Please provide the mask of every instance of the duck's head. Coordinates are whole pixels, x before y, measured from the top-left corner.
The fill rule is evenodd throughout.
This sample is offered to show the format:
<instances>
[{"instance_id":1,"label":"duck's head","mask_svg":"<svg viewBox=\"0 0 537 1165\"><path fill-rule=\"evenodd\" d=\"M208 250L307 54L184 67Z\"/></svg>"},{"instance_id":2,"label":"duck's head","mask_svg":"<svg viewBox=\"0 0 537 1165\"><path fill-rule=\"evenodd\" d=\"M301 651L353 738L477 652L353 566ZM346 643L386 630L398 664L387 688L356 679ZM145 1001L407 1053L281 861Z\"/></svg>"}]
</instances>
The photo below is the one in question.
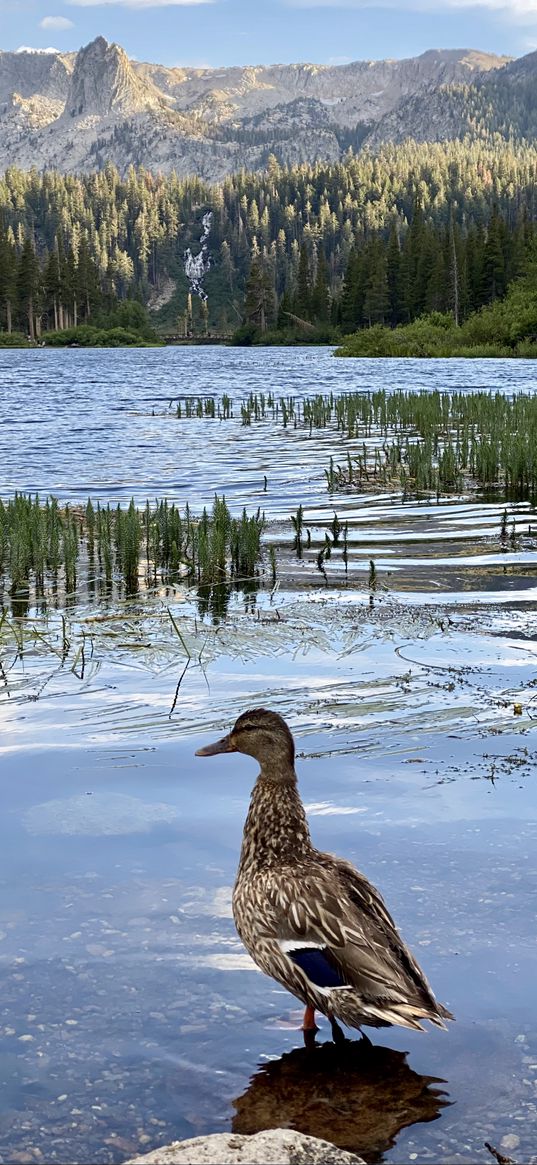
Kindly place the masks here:
<instances>
[{"instance_id":1,"label":"duck's head","mask_svg":"<svg viewBox=\"0 0 537 1165\"><path fill-rule=\"evenodd\" d=\"M214 743L201 748L196 752L196 756L211 756L219 753L238 752L251 756L257 760L263 769L270 769L271 773L276 772L281 769L282 775L286 774L293 768L295 751L293 737L286 723L278 713L261 708L256 708L245 712L237 720L234 726L228 734Z\"/></svg>"}]
</instances>

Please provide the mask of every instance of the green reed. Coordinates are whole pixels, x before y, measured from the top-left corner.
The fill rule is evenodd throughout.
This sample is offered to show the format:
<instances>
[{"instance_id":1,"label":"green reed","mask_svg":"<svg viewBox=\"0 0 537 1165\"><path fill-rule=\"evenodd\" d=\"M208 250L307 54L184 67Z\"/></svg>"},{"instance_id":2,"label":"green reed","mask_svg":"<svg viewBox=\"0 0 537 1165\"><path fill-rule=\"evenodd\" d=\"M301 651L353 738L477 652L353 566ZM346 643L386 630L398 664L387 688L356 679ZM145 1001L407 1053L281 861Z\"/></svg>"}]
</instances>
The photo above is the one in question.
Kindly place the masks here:
<instances>
[{"instance_id":1,"label":"green reed","mask_svg":"<svg viewBox=\"0 0 537 1165\"><path fill-rule=\"evenodd\" d=\"M304 517L303 507L300 503L296 515L291 515L291 521L295 535L293 547L301 558L302 550L303 521Z\"/></svg>"},{"instance_id":2,"label":"green reed","mask_svg":"<svg viewBox=\"0 0 537 1165\"><path fill-rule=\"evenodd\" d=\"M127 595L136 593L142 580L149 585L179 581L211 587L216 584L239 586L259 579L262 556L262 536L266 520L260 510L249 516L245 509L240 517L233 518L224 498L216 496L210 513L205 509L200 517L193 517L187 504L183 509L165 500L157 500L140 509L131 501L127 508L95 505L89 500L85 507L60 506L57 499L49 498L43 505L38 496L16 494L14 498L0 504L0 587L9 589L12 596L28 594L31 586L36 596L42 595L48 584L57 590L60 583L66 595L75 593L79 574L83 571L89 583L97 578L108 589L115 583L123 587ZM276 564L271 556L271 575L275 578Z\"/></svg>"},{"instance_id":3,"label":"green reed","mask_svg":"<svg viewBox=\"0 0 537 1165\"><path fill-rule=\"evenodd\" d=\"M383 390L372 393L352 393L338 398L318 397L302 402L304 422L319 428L331 423L348 438L361 440L361 446L352 456L347 452L346 464L336 466L333 459L325 472L330 492L376 481L388 486L399 485L405 491L459 492L467 482L484 487L501 487L510 501L537 500L537 397L520 394L510 398L498 393L387 392ZM373 450L363 439L375 438Z\"/></svg>"},{"instance_id":4,"label":"green reed","mask_svg":"<svg viewBox=\"0 0 537 1165\"><path fill-rule=\"evenodd\" d=\"M276 398L272 393L252 393L240 403L242 425L269 420L283 426L305 427L310 431L332 427L346 439L360 444L347 453L346 464L335 464L333 457L325 473L329 492L370 484L400 488L405 492L420 490L442 493L457 492L467 483L492 488L500 487L509 501L537 500L537 396L518 394L512 397L485 392L381 391L314 395L301 399L291 396ZM184 400L181 416L217 416L222 420L233 417L232 401L229 397L196 399Z\"/></svg>"}]
</instances>

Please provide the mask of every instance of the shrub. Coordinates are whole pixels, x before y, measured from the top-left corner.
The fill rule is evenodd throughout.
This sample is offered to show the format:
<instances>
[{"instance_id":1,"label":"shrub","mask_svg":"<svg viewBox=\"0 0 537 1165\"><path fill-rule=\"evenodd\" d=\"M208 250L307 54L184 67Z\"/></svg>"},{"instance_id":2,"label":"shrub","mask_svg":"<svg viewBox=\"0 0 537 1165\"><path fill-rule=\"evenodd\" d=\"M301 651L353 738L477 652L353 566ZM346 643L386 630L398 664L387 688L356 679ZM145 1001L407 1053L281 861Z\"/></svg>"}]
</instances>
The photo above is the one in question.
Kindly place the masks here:
<instances>
[{"instance_id":1,"label":"shrub","mask_svg":"<svg viewBox=\"0 0 537 1165\"><path fill-rule=\"evenodd\" d=\"M30 341L21 332L0 332L0 347L7 348L27 348L31 346Z\"/></svg>"}]
</instances>

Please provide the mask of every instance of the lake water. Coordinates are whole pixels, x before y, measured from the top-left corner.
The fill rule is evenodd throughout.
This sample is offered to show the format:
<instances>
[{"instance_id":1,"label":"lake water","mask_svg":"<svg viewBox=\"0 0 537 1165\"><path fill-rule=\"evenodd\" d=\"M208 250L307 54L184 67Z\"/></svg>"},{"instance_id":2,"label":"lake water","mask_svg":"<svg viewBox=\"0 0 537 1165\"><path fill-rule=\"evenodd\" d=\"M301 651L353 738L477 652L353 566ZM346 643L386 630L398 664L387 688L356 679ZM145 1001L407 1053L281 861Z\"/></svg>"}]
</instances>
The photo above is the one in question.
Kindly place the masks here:
<instances>
[{"instance_id":1,"label":"lake water","mask_svg":"<svg viewBox=\"0 0 537 1165\"><path fill-rule=\"evenodd\" d=\"M229 1128L248 1133L280 1123L325 1137L374 1161L470 1163L489 1160L485 1140L521 1162L537 1153L537 953L535 939L537 792L535 753L537 609L535 514L527 504L509 506L509 547L499 538L503 499L471 497L402 502L398 494L328 495L324 473L330 457L344 459L349 442L333 429L285 428L268 420L241 427L238 404L252 391L294 396L385 387L536 392L536 366L524 361L342 361L326 350L169 349L164 350L3 352L0 356L0 494L34 490L72 502L164 497L199 508L223 491L232 510L264 508L279 564L279 587L265 586L253 601L237 593L219 625L202 614L197 596L176 586L125 600L81 593L65 613L59 595L21 619L8 609L0 634L0 751L3 809L0 825L0 1161L113 1163L171 1140ZM440 997L457 1016L448 1033L373 1032L373 1051L353 1043L337 1059L324 1022L314 1050L303 1048L296 1002L253 967L235 934L229 901L255 764L243 756L196 760L193 752L253 704L277 708L297 735L300 784L317 844L351 858L377 884ZM176 399L227 394L237 403L234 421L175 417ZM315 556L335 511L349 523L349 571L335 553L321 576ZM300 561L293 552L290 517L302 503L313 543ZM379 577L372 604L366 580L372 557ZM172 628L169 608L181 629L181 642Z\"/></svg>"}]
</instances>

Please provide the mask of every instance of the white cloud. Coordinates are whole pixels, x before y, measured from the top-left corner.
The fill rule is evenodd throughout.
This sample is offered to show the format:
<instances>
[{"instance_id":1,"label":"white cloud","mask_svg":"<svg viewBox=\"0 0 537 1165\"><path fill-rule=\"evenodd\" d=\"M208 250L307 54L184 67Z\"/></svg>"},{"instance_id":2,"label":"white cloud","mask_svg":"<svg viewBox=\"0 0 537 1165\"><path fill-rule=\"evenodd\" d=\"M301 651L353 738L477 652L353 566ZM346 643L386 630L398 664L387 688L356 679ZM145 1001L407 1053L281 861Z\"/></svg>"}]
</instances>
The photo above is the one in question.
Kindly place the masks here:
<instances>
[{"instance_id":1,"label":"white cloud","mask_svg":"<svg viewBox=\"0 0 537 1165\"><path fill-rule=\"evenodd\" d=\"M288 6L302 9L317 8L364 9L398 9L404 11L426 11L476 9L486 9L504 18L524 23L532 23L537 16L537 0L285 0Z\"/></svg>"},{"instance_id":2,"label":"white cloud","mask_svg":"<svg viewBox=\"0 0 537 1165\"><path fill-rule=\"evenodd\" d=\"M46 30L51 29L59 31L62 31L74 28L74 23L68 18L61 16L45 16L40 23L40 27Z\"/></svg>"},{"instance_id":3,"label":"white cloud","mask_svg":"<svg viewBox=\"0 0 537 1165\"><path fill-rule=\"evenodd\" d=\"M160 7L195 5L213 3L215 0L66 0L72 5L79 7L118 6L141 10Z\"/></svg>"}]
</instances>

